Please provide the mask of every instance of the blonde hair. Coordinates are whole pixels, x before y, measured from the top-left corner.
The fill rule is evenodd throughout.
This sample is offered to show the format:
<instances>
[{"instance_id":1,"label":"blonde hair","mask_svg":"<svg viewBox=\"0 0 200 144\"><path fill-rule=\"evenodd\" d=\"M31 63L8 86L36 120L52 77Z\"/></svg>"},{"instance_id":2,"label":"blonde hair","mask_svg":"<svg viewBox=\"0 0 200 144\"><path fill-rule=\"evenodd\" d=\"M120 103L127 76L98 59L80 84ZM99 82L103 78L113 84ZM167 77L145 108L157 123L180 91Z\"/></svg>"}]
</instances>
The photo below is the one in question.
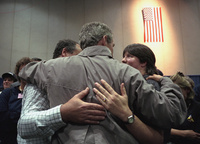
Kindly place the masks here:
<instances>
[{"instance_id":1,"label":"blonde hair","mask_svg":"<svg viewBox=\"0 0 200 144\"><path fill-rule=\"evenodd\" d=\"M188 88L190 91L188 94L186 99L193 99L195 95L194 91L193 89L195 85L193 80L187 76L186 76L181 72L177 72L176 74L170 77L173 82L177 84L180 88L184 88L182 89Z\"/></svg>"}]
</instances>

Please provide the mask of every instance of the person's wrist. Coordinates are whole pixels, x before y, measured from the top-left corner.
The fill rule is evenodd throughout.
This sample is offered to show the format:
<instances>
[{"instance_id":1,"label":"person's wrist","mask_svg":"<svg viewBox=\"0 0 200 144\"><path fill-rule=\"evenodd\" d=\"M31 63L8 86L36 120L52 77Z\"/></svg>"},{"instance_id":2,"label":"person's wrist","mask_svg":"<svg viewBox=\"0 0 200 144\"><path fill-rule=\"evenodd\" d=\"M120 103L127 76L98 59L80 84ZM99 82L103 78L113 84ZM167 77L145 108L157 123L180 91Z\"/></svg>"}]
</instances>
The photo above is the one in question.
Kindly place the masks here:
<instances>
[{"instance_id":1,"label":"person's wrist","mask_svg":"<svg viewBox=\"0 0 200 144\"><path fill-rule=\"evenodd\" d=\"M160 77L158 82L161 83L163 79L163 76Z\"/></svg>"},{"instance_id":2,"label":"person's wrist","mask_svg":"<svg viewBox=\"0 0 200 144\"><path fill-rule=\"evenodd\" d=\"M65 112L65 108L63 103L60 108L60 112L61 116L63 122L67 123L68 121L66 119Z\"/></svg>"},{"instance_id":3,"label":"person's wrist","mask_svg":"<svg viewBox=\"0 0 200 144\"><path fill-rule=\"evenodd\" d=\"M122 119L121 119L124 123L128 122L128 117L129 117L134 114L132 112L130 109L128 111L124 112L124 115L122 115Z\"/></svg>"},{"instance_id":4,"label":"person's wrist","mask_svg":"<svg viewBox=\"0 0 200 144\"><path fill-rule=\"evenodd\" d=\"M127 121L126 120L125 124L130 124L134 123L135 119L135 118L134 114L130 114L132 115L128 116Z\"/></svg>"}]
</instances>

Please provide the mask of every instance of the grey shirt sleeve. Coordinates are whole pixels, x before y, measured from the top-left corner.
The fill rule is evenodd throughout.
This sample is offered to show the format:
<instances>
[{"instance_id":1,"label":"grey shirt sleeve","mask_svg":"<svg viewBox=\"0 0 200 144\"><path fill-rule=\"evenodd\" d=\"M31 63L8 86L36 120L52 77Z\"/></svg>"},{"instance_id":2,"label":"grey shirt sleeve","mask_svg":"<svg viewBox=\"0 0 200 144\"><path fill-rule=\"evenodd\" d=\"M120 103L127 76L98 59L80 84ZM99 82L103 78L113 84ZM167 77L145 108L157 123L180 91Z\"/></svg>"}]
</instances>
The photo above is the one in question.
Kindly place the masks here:
<instances>
[{"instance_id":1,"label":"grey shirt sleeve","mask_svg":"<svg viewBox=\"0 0 200 144\"><path fill-rule=\"evenodd\" d=\"M132 91L130 95L134 95L136 96L131 105L132 108L136 115L144 122L152 126L154 126L160 128L167 129L172 127L176 127L182 123L185 119L187 111L186 105L184 99L184 98L179 87L171 81L172 80L166 77L163 77L160 82L161 82L161 88L160 92L155 90L153 86L146 83L146 81L141 80L134 82L131 83L132 87L136 87L136 92Z\"/></svg>"},{"instance_id":2,"label":"grey shirt sleeve","mask_svg":"<svg viewBox=\"0 0 200 144\"><path fill-rule=\"evenodd\" d=\"M51 60L47 61L35 62L32 62L28 64L23 68L22 69L19 74L19 77L26 81L28 82L26 83L30 83L35 85L41 89L46 90L46 85L48 78L49 70L50 72L51 66L55 63Z\"/></svg>"}]
</instances>

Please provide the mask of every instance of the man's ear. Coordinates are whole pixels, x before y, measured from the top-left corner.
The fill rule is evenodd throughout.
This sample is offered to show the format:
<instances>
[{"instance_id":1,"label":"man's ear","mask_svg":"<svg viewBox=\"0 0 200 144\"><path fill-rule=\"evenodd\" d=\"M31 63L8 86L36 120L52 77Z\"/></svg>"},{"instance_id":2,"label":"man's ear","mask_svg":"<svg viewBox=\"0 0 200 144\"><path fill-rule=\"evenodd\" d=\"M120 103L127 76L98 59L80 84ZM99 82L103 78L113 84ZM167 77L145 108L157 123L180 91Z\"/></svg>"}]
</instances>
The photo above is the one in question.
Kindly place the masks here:
<instances>
[{"instance_id":1,"label":"man's ear","mask_svg":"<svg viewBox=\"0 0 200 144\"><path fill-rule=\"evenodd\" d=\"M66 48L63 48L61 55L62 57L66 57L67 56L67 52Z\"/></svg>"},{"instance_id":2,"label":"man's ear","mask_svg":"<svg viewBox=\"0 0 200 144\"><path fill-rule=\"evenodd\" d=\"M106 46L107 44L107 36L105 34L102 39L98 42L98 45Z\"/></svg>"},{"instance_id":3,"label":"man's ear","mask_svg":"<svg viewBox=\"0 0 200 144\"><path fill-rule=\"evenodd\" d=\"M105 46L107 45L107 35L104 35L102 39L102 43L104 47Z\"/></svg>"}]
</instances>

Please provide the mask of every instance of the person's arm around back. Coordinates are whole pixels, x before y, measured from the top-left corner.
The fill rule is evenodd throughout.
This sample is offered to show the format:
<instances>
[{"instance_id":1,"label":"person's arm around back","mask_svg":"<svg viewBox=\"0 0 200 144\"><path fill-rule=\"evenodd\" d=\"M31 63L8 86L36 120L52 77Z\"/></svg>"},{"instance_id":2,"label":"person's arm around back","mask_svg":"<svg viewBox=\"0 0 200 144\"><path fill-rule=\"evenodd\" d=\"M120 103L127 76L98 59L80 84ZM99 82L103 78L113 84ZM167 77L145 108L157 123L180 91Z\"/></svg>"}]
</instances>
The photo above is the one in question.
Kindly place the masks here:
<instances>
[{"instance_id":1,"label":"person's arm around back","mask_svg":"<svg viewBox=\"0 0 200 144\"><path fill-rule=\"evenodd\" d=\"M101 85L97 83L95 84L100 91L99 91L95 88L93 89L96 94L97 98L102 104L105 108L124 122L128 130L140 143L147 144L155 144L163 143L164 137L162 132L160 131L158 131L149 126L145 124L135 115L134 116L134 122L130 124L126 124L127 121L129 116L133 115L133 114L128 105L128 98L126 94L126 90L125 89L124 84L121 84L121 91L122 95L117 94L107 82L103 80L101 80L102 83L106 89L104 89Z\"/></svg>"},{"instance_id":2,"label":"person's arm around back","mask_svg":"<svg viewBox=\"0 0 200 144\"><path fill-rule=\"evenodd\" d=\"M27 85L25 89L24 94L22 106L22 111L21 116L18 122L18 129L19 135L23 138L42 138L40 137L46 138L54 134L54 132L63 126L65 126L67 122L81 123L98 124L99 122L100 121L105 119L105 112L103 106L96 104L84 102L81 100L89 91L87 88L76 95L69 101L66 103L62 105L60 105L50 109L49 102L46 94L45 94L41 91L35 86L31 85Z\"/></svg>"},{"instance_id":3,"label":"person's arm around back","mask_svg":"<svg viewBox=\"0 0 200 144\"><path fill-rule=\"evenodd\" d=\"M153 89L149 87L148 89L144 88L148 85L145 84L145 87L141 87L139 91L137 99L138 105L141 109L140 108L141 117L144 118L148 115L148 119L151 119L150 123L160 128L168 129L172 127L176 127L183 123L186 117L187 111L187 107L185 102L184 97L179 86L173 83L171 79L167 77L163 77L159 75L152 75L154 76L149 76L147 79L153 78L160 83L161 87L161 91L156 91Z\"/></svg>"}]
</instances>

